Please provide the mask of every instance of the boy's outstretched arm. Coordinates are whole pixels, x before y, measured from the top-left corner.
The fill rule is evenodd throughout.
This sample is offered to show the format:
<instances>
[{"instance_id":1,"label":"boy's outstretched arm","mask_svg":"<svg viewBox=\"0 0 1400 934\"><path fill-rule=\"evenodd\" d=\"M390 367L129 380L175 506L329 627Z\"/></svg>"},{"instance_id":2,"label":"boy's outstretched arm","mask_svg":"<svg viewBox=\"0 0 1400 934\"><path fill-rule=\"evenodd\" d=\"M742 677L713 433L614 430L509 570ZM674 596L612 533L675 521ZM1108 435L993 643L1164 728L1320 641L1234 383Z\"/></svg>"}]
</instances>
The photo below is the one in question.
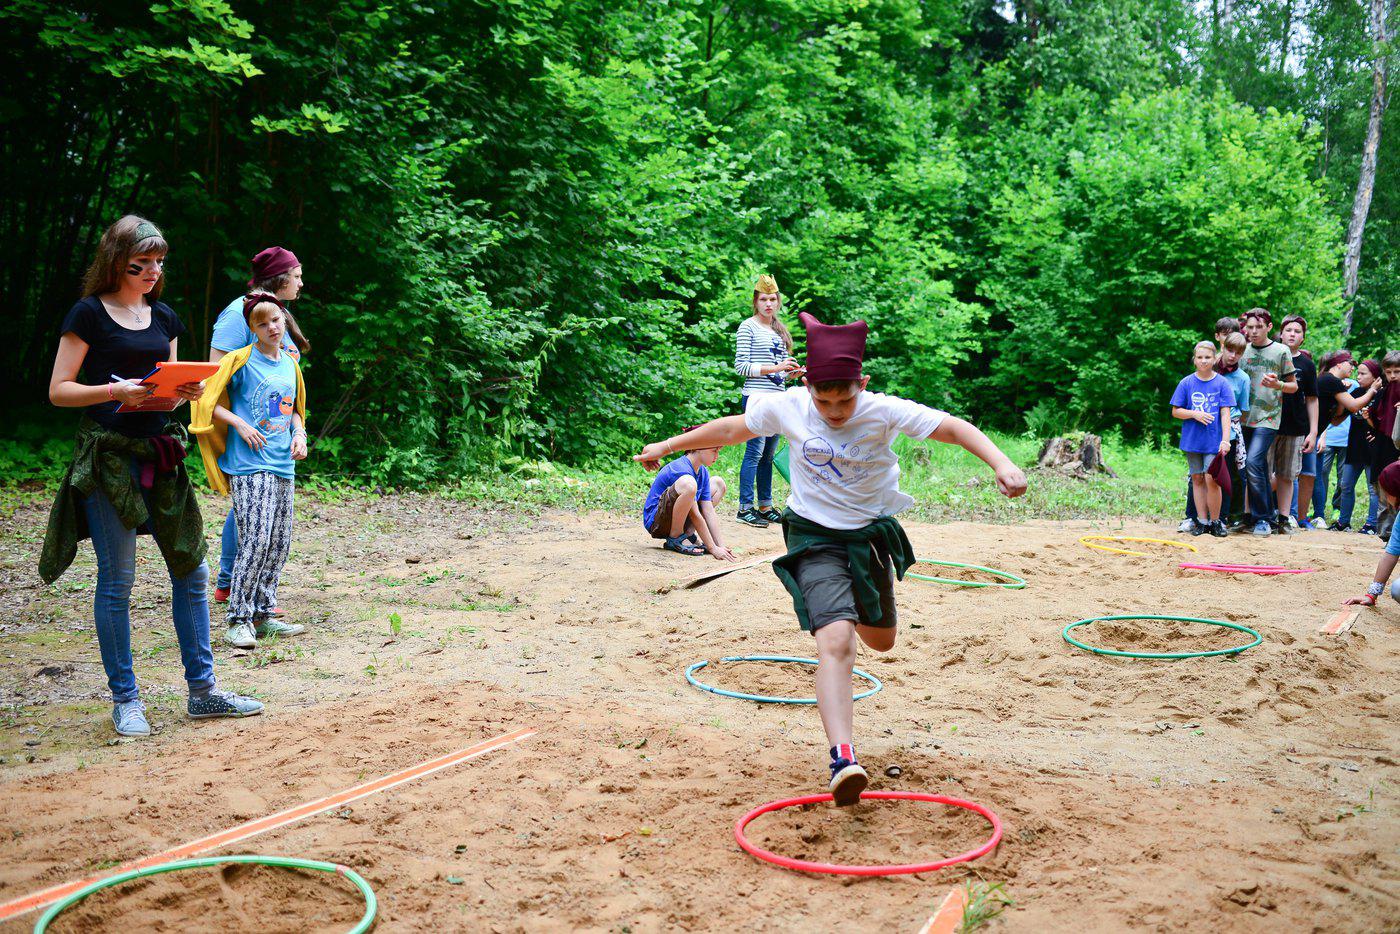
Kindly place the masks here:
<instances>
[{"instance_id":1,"label":"boy's outstretched arm","mask_svg":"<svg viewBox=\"0 0 1400 934\"><path fill-rule=\"evenodd\" d=\"M968 422L957 417L947 416L929 437L941 442L959 445L985 462L994 470L999 490L1004 495L1012 498L1022 496L1027 490L1027 481L1025 475L980 429Z\"/></svg>"},{"instance_id":2,"label":"boy's outstretched arm","mask_svg":"<svg viewBox=\"0 0 1400 934\"><path fill-rule=\"evenodd\" d=\"M716 419L683 434L646 445L633 459L652 471L659 470L661 459L684 451L723 446L745 442L758 436L748 429L743 414Z\"/></svg>"}]
</instances>

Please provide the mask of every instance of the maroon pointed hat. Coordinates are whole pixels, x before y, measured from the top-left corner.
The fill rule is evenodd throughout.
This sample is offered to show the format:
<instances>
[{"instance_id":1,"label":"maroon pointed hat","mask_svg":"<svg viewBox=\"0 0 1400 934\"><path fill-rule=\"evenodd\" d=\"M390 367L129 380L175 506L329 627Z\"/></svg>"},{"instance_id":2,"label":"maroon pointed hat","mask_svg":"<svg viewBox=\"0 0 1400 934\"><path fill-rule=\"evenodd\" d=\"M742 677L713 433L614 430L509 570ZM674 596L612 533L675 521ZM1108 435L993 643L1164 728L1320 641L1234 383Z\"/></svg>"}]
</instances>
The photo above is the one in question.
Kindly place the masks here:
<instances>
[{"instance_id":1,"label":"maroon pointed hat","mask_svg":"<svg viewBox=\"0 0 1400 934\"><path fill-rule=\"evenodd\" d=\"M833 380L859 380L862 375L862 366L869 326L862 319L846 325L831 326L823 324L806 312L800 312L798 316L806 331L806 378L809 384Z\"/></svg>"}]
</instances>

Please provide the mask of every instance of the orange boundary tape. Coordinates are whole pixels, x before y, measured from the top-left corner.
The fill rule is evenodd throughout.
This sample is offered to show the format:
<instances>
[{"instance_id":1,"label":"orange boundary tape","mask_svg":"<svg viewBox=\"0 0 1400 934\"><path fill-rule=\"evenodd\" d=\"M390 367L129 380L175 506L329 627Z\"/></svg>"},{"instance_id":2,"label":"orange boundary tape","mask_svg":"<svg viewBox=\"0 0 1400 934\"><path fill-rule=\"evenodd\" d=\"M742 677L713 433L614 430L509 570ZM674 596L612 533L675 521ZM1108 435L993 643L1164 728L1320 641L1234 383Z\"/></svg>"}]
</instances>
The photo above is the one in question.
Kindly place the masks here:
<instances>
[{"instance_id":1,"label":"orange boundary tape","mask_svg":"<svg viewBox=\"0 0 1400 934\"><path fill-rule=\"evenodd\" d=\"M534 728L526 728L493 738L399 771L265 817L256 819L153 855L116 866L100 875L65 883L0 904L0 921L46 906L98 880L133 870L189 857L224 846L230 845L298 821L316 814L420 778L535 735Z\"/></svg>"},{"instance_id":2,"label":"orange boundary tape","mask_svg":"<svg viewBox=\"0 0 1400 934\"><path fill-rule=\"evenodd\" d=\"M966 903L966 896L963 886L955 886L946 895L935 913L920 930L918 934L955 934L963 919Z\"/></svg>"},{"instance_id":3,"label":"orange boundary tape","mask_svg":"<svg viewBox=\"0 0 1400 934\"><path fill-rule=\"evenodd\" d=\"M1322 634L1339 635L1348 632L1359 616L1361 610L1355 609L1343 608L1335 614L1317 631Z\"/></svg>"}]
</instances>

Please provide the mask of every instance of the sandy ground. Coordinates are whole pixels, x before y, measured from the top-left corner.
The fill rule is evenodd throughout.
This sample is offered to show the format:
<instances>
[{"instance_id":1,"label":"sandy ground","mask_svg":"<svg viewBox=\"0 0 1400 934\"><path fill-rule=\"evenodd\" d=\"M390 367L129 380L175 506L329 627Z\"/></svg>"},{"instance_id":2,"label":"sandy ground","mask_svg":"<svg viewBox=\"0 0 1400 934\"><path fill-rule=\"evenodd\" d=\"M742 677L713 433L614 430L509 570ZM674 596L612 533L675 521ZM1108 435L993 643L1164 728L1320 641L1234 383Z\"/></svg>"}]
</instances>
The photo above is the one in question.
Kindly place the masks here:
<instances>
[{"instance_id":1,"label":"sandy ground","mask_svg":"<svg viewBox=\"0 0 1400 934\"><path fill-rule=\"evenodd\" d=\"M878 788L930 791L973 799L999 812L1007 829L999 850L974 864L923 875L857 880L805 875L759 863L734 846L733 821L759 802L823 789L825 748L816 709L725 700L687 686L682 669L705 658L710 682L732 689L811 696L811 675L798 666L718 665L721 655L812 653L771 570L743 570L699 589L658 591L714 562L660 552L631 519L605 515L512 516L419 497L299 505L299 533L281 601L310 632L251 654L218 646L220 681L265 699L268 715L243 721L188 722L158 553L144 542L134 614L137 672L159 733L146 741L115 742L90 618L91 552L53 588L38 587L32 568L42 512L26 507L4 521L0 669L0 902L213 832L524 726L539 734L505 749L237 846L234 851L320 858L356 867L381 897L381 931L917 930L950 886L972 877L1002 883L1015 904L992 927L1009 931L1400 930L1400 772L1394 687L1400 652L1400 609L1365 610L1350 635L1327 638L1315 629L1371 575L1377 541L1325 532L1269 540L1192 538L1206 560L1305 565L1320 573L1273 579L1179 571L1176 548L1146 559L1090 551L1075 540L1088 532L1173 536L1145 523L909 526L920 555L1006 568L1030 581L1023 591L901 583L900 644L883 657L864 651L858 664L885 681L884 691L856 704L857 747ZM356 893L337 879L244 868L170 876L101 895L71 917L70 930L343 930L359 911ZM754 842L811 860L921 862L974 847L988 832L980 817L935 806L873 801L844 812L822 807L767 816L751 825ZM1073 650L1059 638L1063 625L1088 616L1131 612L1210 616L1258 628L1265 643L1237 657L1162 662L1099 657ZM1238 636L1191 624L1101 624L1078 631L1108 646L1153 651L1238 644ZM781 536L726 523L729 539L753 555L773 550ZM34 914L0 927L27 930Z\"/></svg>"}]
</instances>

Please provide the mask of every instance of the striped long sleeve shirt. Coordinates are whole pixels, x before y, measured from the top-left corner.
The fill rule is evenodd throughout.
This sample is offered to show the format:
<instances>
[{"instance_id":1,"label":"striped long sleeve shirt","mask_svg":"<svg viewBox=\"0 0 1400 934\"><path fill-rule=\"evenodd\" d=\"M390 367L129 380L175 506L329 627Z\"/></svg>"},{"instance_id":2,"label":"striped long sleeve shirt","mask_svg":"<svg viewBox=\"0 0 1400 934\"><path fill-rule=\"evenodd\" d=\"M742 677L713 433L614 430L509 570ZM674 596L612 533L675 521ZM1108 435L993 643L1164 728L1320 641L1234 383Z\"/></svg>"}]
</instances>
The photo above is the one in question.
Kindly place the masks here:
<instances>
[{"instance_id":1,"label":"striped long sleeve shirt","mask_svg":"<svg viewBox=\"0 0 1400 934\"><path fill-rule=\"evenodd\" d=\"M736 332L734 370L744 381L742 392L745 396L757 394L781 392L785 390L785 381L780 374L759 375L761 367L779 364L790 355L783 340L774 330L759 323L751 317L741 322Z\"/></svg>"}]
</instances>

